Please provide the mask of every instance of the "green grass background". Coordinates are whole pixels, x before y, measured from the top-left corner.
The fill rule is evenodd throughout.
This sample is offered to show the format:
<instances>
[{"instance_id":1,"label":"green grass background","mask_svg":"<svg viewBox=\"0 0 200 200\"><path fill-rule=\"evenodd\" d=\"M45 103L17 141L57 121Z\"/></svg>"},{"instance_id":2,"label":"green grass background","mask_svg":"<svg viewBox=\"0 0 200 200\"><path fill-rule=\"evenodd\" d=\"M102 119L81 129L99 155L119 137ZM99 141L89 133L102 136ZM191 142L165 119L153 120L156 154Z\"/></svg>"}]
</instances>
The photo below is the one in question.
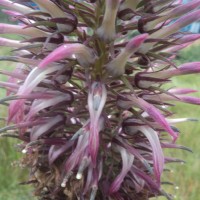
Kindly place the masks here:
<instances>
[{"instance_id":1,"label":"green grass background","mask_svg":"<svg viewBox=\"0 0 200 200\"><path fill-rule=\"evenodd\" d=\"M166 186L166 190L169 191L175 195L175 199L180 200L200 200L200 193L199 191L200 183L200 122L190 122L186 123L180 124L178 126L181 132L178 143L191 148L194 153L189 153L182 150L172 150L165 152L170 156L175 156L186 161L186 164L170 164L166 167L173 170L173 172L166 172L163 177L163 181L169 181L174 182L174 186ZM33 200L31 189L27 186L19 186L18 183L27 179L24 178L29 175L27 172L12 165L15 160L19 159L21 153L18 153L15 148L16 142L10 139L0 138L0 200ZM200 73L195 75L191 75L175 78L171 84L175 86L190 88L200 90ZM188 105L179 102L173 110L176 114L177 117L185 117L200 118L200 106ZM191 61L200 61L200 45L197 43L181 52L177 61L178 64ZM11 69L14 64L7 62L0 62L0 69ZM10 49L0 48L0 55L7 55ZM6 114L5 107L0 106L0 110L1 116ZM0 95L2 98L5 94L4 89L0 89ZM0 75L0 81L5 80L4 76ZM160 197L159 200L162 200L166 198ZM4 126L2 121L0 125ZM200 93L196 95L200 97Z\"/></svg>"}]
</instances>

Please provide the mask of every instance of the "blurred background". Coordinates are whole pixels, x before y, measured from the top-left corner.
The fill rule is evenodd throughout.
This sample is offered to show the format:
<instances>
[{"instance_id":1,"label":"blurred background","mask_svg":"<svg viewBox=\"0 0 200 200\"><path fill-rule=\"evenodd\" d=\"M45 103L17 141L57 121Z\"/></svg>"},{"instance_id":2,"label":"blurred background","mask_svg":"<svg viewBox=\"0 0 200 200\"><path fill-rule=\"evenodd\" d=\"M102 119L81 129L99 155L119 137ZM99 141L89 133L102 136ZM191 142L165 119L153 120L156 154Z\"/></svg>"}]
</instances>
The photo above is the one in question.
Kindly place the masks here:
<instances>
[{"instance_id":1,"label":"blurred background","mask_svg":"<svg viewBox=\"0 0 200 200\"><path fill-rule=\"evenodd\" d=\"M173 182L175 185L166 185L165 189L174 195L174 198L178 200L200 200L200 194L199 190L200 184L200 122L186 122L188 123L179 124L178 127L180 130L180 137L177 143L192 149L193 153L191 153L181 150L172 150L165 152L166 155L176 157L185 160L186 164L180 163L168 164L167 168L171 170L164 173L163 178L163 182ZM20 158L21 152L18 152L16 147L17 141L14 139L0 138L0 200L34 200L32 193L31 187L21 185L18 183L25 181L28 174L26 170L19 167L17 162ZM187 62L196 61L200 61L200 40L189 47L181 51L176 60L177 65ZM169 87L177 86L184 88L192 88L200 91L200 75L189 75L173 79L172 83L170 83ZM188 105L179 102L172 110L176 115L178 117L187 117L200 119L200 106ZM200 21L185 28L183 31L191 31L195 33L200 33ZM5 69L10 70L14 67L15 63L0 61L0 70ZM6 115L6 106L0 105L0 127L4 126L5 123L2 117ZM5 56L10 54L10 49L8 48L0 47L0 56ZM9 23L7 18L4 14L0 12L0 23ZM0 88L0 98L4 97L6 93L5 89ZM2 76L0 72L0 81L5 81L6 77ZM16 38L16 36L5 35L2 37ZM200 92L195 95L200 97ZM161 200L166 198L157 198Z\"/></svg>"}]
</instances>

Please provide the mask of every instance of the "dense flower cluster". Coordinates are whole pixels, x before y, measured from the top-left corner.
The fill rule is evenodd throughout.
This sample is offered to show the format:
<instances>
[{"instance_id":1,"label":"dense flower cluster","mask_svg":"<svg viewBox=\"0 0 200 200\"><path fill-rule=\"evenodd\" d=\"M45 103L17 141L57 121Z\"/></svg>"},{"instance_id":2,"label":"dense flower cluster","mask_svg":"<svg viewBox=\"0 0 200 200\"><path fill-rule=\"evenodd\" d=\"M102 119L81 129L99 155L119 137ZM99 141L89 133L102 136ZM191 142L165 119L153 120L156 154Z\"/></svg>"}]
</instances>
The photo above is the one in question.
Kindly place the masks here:
<instances>
[{"instance_id":1,"label":"dense flower cluster","mask_svg":"<svg viewBox=\"0 0 200 200\"><path fill-rule=\"evenodd\" d=\"M1 86L7 89L7 97L0 100L1 104L9 106L8 120L8 126L1 129L1 136L8 136L17 138L23 142L18 145L24 155L22 163L30 169L30 176L27 182L35 187L35 195L44 200L87 199L108 200L142 200L161 195L171 198L161 187L161 177L166 163L180 161L175 158L164 157L163 148L173 148L188 149L174 143L180 134L174 125L179 122L187 121L191 119L174 119L172 114L168 108L176 101L194 104L200 104L200 99L187 95L196 91L186 88L174 88L166 90L162 86L170 81L172 77L200 72L200 62L187 63L177 67L173 61L178 51L200 38L200 34L182 33L178 31L183 27L200 19L200 0L194 0L184 6L181 0L58 0L32 0L36 7L24 0L13 1L7 0L0 0L0 5L6 8L2 11L8 15L15 24L0 24L0 34L9 34L18 35L19 40L0 38L0 45L14 48L13 56L2 56L0 60L7 60L19 63L13 71L1 70L0 74L6 74L9 78L7 82L0 82Z\"/></svg>"}]
</instances>

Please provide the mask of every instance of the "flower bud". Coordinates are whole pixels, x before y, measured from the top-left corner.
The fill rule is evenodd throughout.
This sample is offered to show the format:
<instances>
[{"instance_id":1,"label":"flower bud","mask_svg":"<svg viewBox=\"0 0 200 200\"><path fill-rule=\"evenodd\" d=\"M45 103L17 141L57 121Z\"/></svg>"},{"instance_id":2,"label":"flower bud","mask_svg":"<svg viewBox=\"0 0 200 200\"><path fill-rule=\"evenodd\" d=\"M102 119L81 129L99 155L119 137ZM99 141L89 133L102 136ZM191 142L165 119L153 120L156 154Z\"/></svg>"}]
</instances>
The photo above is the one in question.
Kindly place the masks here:
<instances>
[{"instance_id":1,"label":"flower bud","mask_svg":"<svg viewBox=\"0 0 200 200\"><path fill-rule=\"evenodd\" d=\"M51 53L44 59L41 61L38 67L41 68L47 67L47 65L53 62L59 61L59 60L67 58L70 59L77 59L77 60L82 66L87 67L95 61L95 58L92 50L84 45L82 44L76 43L78 44L65 44L61 46L56 49Z\"/></svg>"},{"instance_id":2,"label":"flower bud","mask_svg":"<svg viewBox=\"0 0 200 200\"><path fill-rule=\"evenodd\" d=\"M145 40L148 36L148 34L144 34L137 36L130 40L123 50L119 53L119 55L106 65L106 68L109 74L114 77L117 77L124 74L125 70L125 66L129 58L138 50L141 45Z\"/></svg>"},{"instance_id":3,"label":"flower bud","mask_svg":"<svg viewBox=\"0 0 200 200\"><path fill-rule=\"evenodd\" d=\"M196 11L188 13L190 14L185 15L177 20L177 21L167 27L161 29L157 31L151 35L150 34L150 38L157 38L159 37L164 38L176 32L182 28L195 21L199 20L200 16L200 11L198 10Z\"/></svg>"},{"instance_id":4,"label":"flower bud","mask_svg":"<svg viewBox=\"0 0 200 200\"><path fill-rule=\"evenodd\" d=\"M149 36L149 38L165 38L175 33L181 29L182 28L198 20L199 20L200 16L200 11L198 10L196 11L191 12L188 14L183 16L176 21L172 24L164 27L158 30ZM139 50L139 52L144 54L146 53L154 46L155 42L153 43L151 43L143 44Z\"/></svg>"},{"instance_id":5,"label":"flower bud","mask_svg":"<svg viewBox=\"0 0 200 200\"><path fill-rule=\"evenodd\" d=\"M38 5L40 9L45 11L53 17L51 18L57 18L61 20L67 18L73 22L75 20L76 22L76 20L73 15L67 13L62 10L54 3L52 1L48 0L43 1L39 0L31 0L34 2ZM57 23L59 24L57 25L59 30L65 32L70 32L72 31L74 27L72 25L64 23L66 24L63 24L65 25Z\"/></svg>"},{"instance_id":6,"label":"flower bud","mask_svg":"<svg viewBox=\"0 0 200 200\"><path fill-rule=\"evenodd\" d=\"M38 29L33 27L29 27L18 25L13 25L0 23L0 34L15 34L24 36L29 37L37 37L48 36L48 34L47 33L42 31Z\"/></svg>"},{"instance_id":7,"label":"flower bud","mask_svg":"<svg viewBox=\"0 0 200 200\"><path fill-rule=\"evenodd\" d=\"M14 40L3 38L0 37L0 46L12 47L16 48L20 48L29 44L30 43L21 43L20 41L16 40Z\"/></svg>"},{"instance_id":8,"label":"flower bud","mask_svg":"<svg viewBox=\"0 0 200 200\"><path fill-rule=\"evenodd\" d=\"M105 41L108 42L114 40L116 32L115 27L117 12L119 7L120 1L121 0L106 0L106 8L102 24L101 25L97 30L97 32L96 32L99 37L100 38Z\"/></svg>"},{"instance_id":9,"label":"flower bud","mask_svg":"<svg viewBox=\"0 0 200 200\"><path fill-rule=\"evenodd\" d=\"M27 14L34 11L34 10L28 7L21 4L19 4L9 0L0 0L0 5L4 6L5 7L21 13L23 14Z\"/></svg>"},{"instance_id":10,"label":"flower bud","mask_svg":"<svg viewBox=\"0 0 200 200\"><path fill-rule=\"evenodd\" d=\"M159 23L164 22L169 19L173 19L178 17L184 15L192 10L194 10L194 9L199 7L200 5L200 1L198 0L194 1L192 1L188 3L177 7L171 10L167 11L163 13L162 12L162 16L159 16L157 19L147 23L145 26L145 29L146 31L151 30L156 27Z\"/></svg>"}]
</instances>

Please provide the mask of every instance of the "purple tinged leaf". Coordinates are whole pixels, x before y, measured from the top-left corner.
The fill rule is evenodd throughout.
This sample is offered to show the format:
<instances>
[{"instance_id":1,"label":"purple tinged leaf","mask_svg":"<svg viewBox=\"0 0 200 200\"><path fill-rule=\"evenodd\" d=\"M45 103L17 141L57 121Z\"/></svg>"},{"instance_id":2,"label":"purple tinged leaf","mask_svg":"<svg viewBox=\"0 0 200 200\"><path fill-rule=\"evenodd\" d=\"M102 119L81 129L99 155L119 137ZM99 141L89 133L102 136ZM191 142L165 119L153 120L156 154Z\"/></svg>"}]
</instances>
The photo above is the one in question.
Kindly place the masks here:
<instances>
[{"instance_id":1,"label":"purple tinged leaf","mask_svg":"<svg viewBox=\"0 0 200 200\"><path fill-rule=\"evenodd\" d=\"M24 83L20 88L17 94L17 95L21 96L22 95L26 95L30 94L37 85L44 79L45 79L48 74L59 70L63 68L63 66L61 65L55 65L46 69L42 69L38 68L37 67L33 69L26 79ZM22 108L25 101L25 100L21 99L23 100L17 100L12 102L9 107L9 116L8 121L10 121L12 120L14 116L18 114L18 113L20 109L23 114L23 108Z\"/></svg>"},{"instance_id":2,"label":"purple tinged leaf","mask_svg":"<svg viewBox=\"0 0 200 200\"><path fill-rule=\"evenodd\" d=\"M178 69L171 70L171 72L170 72L173 76L182 75L192 74L196 73L200 73L200 62L192 62L190 63L186 63L179 66Z\"/></svg>"},{"instance_id":3,"label":"purple tinged leaf","mask_svg":"<svg viewBox=\"0 0 200 200\"><path fill-rule=\"evenodd\" d=\"M162 142L161 144L162 148L169 148L180 149L188 151L192 153L192 150L191 149L184 146L179 145L175 144Z\"/></svg>"},{"instance_id":4,"label":"purple tinged leaf","mask_svg":"<svg viewBox=\"0 0 200 200\"><path fill-rule=\"evenodd\" d=\"M177 40L178 43L181 44L192 42L194 42L196 40L200 39L200 34L187 34L189 35L184 35Z\"/></svg>"},{"instance_id":5,"label":"purple tinged leaf","mask_svg":"<svg viewBox=\"0 0 200 200\"><path fill-rule=\"evenodd\" d=\"M86 182L83 193L84 194L88 193L87 192L91 187L93 180L93 171L94 169L92 165L89 165L88 170Z\"/></svg>"},{"instance_id":6,"label":"purple tinged leaf","mask_svg":"<svg viewBox=\"0 0 200 200\"><path fill-rule=\"evenodd\" d=\"M96 158L98 153L99 143L99 130L100 132L103 128L104 124L104 119L100 117L105 104L107 96L107 92L106 88L104 84L99 82L94 82L91 86L91 88L88 95L88 107L90 115L90 136L89 140L90 140L89 150L92 160L93 165L95 166L96 164Z\"/></svg>"},{"instance_id":7,"label":"purple tinged leaf","mask_svg":"<svg viewBox=\"0 0 200 200\"><path fill-rule=\"evenodd\" d=\"M31 137L30 135L31 141L35 141L36 140L41 136L47 133L52 131L53 127L55 128L54 126L58 125L61 122L63 122L63 116L59 115L56 116L48 119L48 120L45 124L36 126L33 127L31 131Z\"/></svg>"},{"instance_id":8,"label":"purple tinged leaf","mask_svg":"<svg viewBox=\"0 0 200 200\"><path fill-rule=\"evenodd\" d=\"M68 93L64 94L59 92L52 94L52 98L46 99L44 102L44 99L38 99L34 100L30 108L30 110L28 114L26 116L26 120L28 120L32 118L35 114L40 112L42 110L49 107L54 106L60 103L64 102L66 104L72 102L73 98L72 94Z\"/></svg>"},{"instance_id":9,"label":"purple tinged leaf","mask_svg":"<svg viewBox=\"0 0 200 200\"><path fill-rule=\"evenodd\" d=\"M127 152L131 154L140 161L151 174L153 174L153 172L150 165L146 159L140 154L140 151L132 146L131 146L123 141L116 141L114 140L117 144L121 146L127 150ZM137 128L136 130L137 125L133 128L138 132Z\"/></svg>"},{"instance_id":10,"label":"purple tinged leaf","mask_svg":"<svg viewBox=\"0 0 200 200\"><path fill-rule=\"evenodd\" d=\"M42 144L43 143L49 145L62 145L66 144L66 140L67 142L66 138L54 137L50 138L47 138L39 140L39 142L40 140Z\"/></svg>"},{"instance_id":11,"label":"purple tinged leaf","mask_svg":"<svg viewBox=\"0 0 200 200\"><path fill-rule=\"evenodd\" d=\"M167 122L165 118L160 112L157 108L147 102L141 98L128 95L127 98L128 101L125 103L118 101L118 105L123 108L127 108L126 109L131 107L134 106L141 108L143 110L156 122L166 131L173 137L173 141L175 142L178 136L178 134L174 132Z\"/></svg>"},{"instance_id":12,"label":"purple tinged leaf","mask_svg":"<svg viewBox=\"0 0 200 200\"><path fill-rule=\"evenodd\" d=\"M98 153L99 147L99 135L100 127L99 129L98 124L91 124L90 129L90 135L89 142L90 140L89 147L89 151L92 161L93 165L96 166L96 161Z\"/></svg>"},{"instance_id":13,"label":"purple tinged leaf","mask_svg":"<svg viewBox=\"0 0 200 200\"><path fill-rule=\"evenodd\" d=\"M191 93L191 91L187 91L189 90L186 91L182 91L182 92L182 94L178 95L180 94L174 94L173 92L169 92L173 95L166 94L162 94L150 95L144 95L143 97L144 99L149 101L153 100L157 101L155 100L159 97L163 101L178 101L186 103L200 105L200 98L196 97L188 96L181 95L183 94L185 94L183 92L185 92L186 95L187 93Z\"/></svg>"},{"instance_id":14,"label":"purple tinged leaf","mask_svg":"<svg viewBox=\"0 0 200 200\"><path fill-rule=\"evenodd\" d=\"M167 122L165 118L160 112L157 108L150 104L145 101L144 100L144 105L140 107L146 112L147 112L150 117L154 119L155 123L156 122L166 131L173 137L174 141L175 142L178 136L177 133L174 132L171 128Z\"/></svg>"},{"instance_id":15,"label":"purple tinged leaf","mask_svg":"<svg viewBox=\"0 0 200 200\"><path fill-rule=\"evenodd\" d=\"M115 179L112 183L109 189L109 194L115 193L119 190L122 183L126 175L127 175L131 168L133 164L134 158L134 156L133 155L128 153L125 149L121 147L117 147L119 150L121 155L122 161L122 169L120 173Z\"/></svg>"},{"instance_id":16,"label":"purple tinged leaf","mask_svg":"<svg viewBox=\"0 0 200 200\"><path fill-rule=\"evenodd\" d=\"M160 180L162 172L163 172L164 164L164 157L162 149L160 143L158 135L159 134L152 129L146 126L147 127L143 127L141 126L137 128L146 136L150 143L152 148L153 156L154 167L154 171L157 181L158 184L160 184Z\"/></svg>"},{"instance_id":17,"label":"purple tinged leaf","mask_svg":"<svg viewBox=\"0 0 200 200\"><path fill-rule=\"evenodd\" d=\"M14 83L4 82L0 81L0 87L9 88L10 90L17 91L15 90L19 88L19 86L18 85Z\"/></svg>"},{"instance_id":18,"label":"purple tinged leaf","mask_svg":"<svg viewBox=\"0 0 200 200\"><path fill-rule=\"evenodd\" d=\"M156 77L156 73L152 72L148 73L147 71L147 73L143 72L138 72L140 73L136 73L134 78L134 82L135 86L141 89L147 89L153 86L155 87L159 87L162 84L169 82L170 80L162 78L155 78L158 77L157 75ZM153 76L155 75L155 77Z\"/></svg>"},{"instance_id":19,"label":"purple tinged leaf","mask_svg":"<svg viewBox=\"0 0 200 200\"><path fill-rule=\"evenodd\" d=\"M17 128L18 129L26 128L35 126L44 124L46 121L43 119L39 119L41 120L29 121L25 122L21 122L17 124L4 127L0 129L0 133L3 132L10 130L13 130Z\"/></svg>"},{"instance_id":20,"label":"purple tinged leaf","mask_svg":"<svg viewBox=\"0 0 200 200\"><path fill-rule=\"evenodd\" d=\"M179 95L178 97L182 102L196 105L200 105L200 98L196 97L188 96L181 96Z\"/></svg>"},{"instance_id":21,"label":"purple tinged leaf","mask_svg":"<svg viewBox=\"0 0 200 200\"><path fill-rule=\"evenodd\" d=\"M165 157L165 163L172 163L177 162L178 163L185 164L185 161L181 159L169 157Z\"/></svg>"},{"instance_id":22,"label":"purple tinged leaf","mask_svg":"<svg viewBox=\"0 0 200 200\"><path fill-rule=\"evenodd\" d=\"M187 47L192 44L192 42L188 42L188 43L181 44L174 46L168 48L162 51L164 53L171 53L169 54L175 53ZM173 56L172 59L174 59Z\"/></svg>"},{"instance_id":23,"label":"purple tinged leaf","mask_svg":"<svg viewBox=\"0 0 200 200\"><path fill-rule=\"evenodd\" d=\"M88 171L86 183L83 191L83 194L85 194L92 189L92 191L90 197L90 198L94 198L98 189L98 182L100 179L102 175L102 159L100 159L98 164L96 168L95 169L91 163L90 164L88 167Z\"/></svg>"},{"instance_id":24,"label":"purple tinged leaf","mask_svg":"<svg viewBox=\"0 0 200 200\"><path fill-rule=\"evenodd\" d=\"M81 135L80 135L75 149L71 155L70 155L65 164L65 170L67 174L71 172L81 161L84 156L85 156L86 152L86 148L88 147L89 143L89 134L88 130L84 130L84 133Z\"/></svg>"},{"instance_id":25,"label":"purple tinged leaf","mask_svg":"<svg viewBox=\"0 0 200 200\"><path fill-rule=\"evenodd\" d=\"M52 145L49 150L48 156L49 164L52 165L54 161L66 151L70 148L71 148L74 143L74 141L70 141L66 142L66 144L61 146L59 145L60 146L54 145Z\"/></svg>"},{"instance_id":26,"label":"purple tinged leaf","mask_svg":"<svg viewBox=\"0 0 200 200\"><path fill-rule=\"evenodd\" d=\"M163 71L154 72L144 73L137 73L142 75L145 79L145 76L147 79L154 78L159 78L165 80L163 79L168 79L174 76L185 75L191 74L200 73L200 62L189 62L191 63L186 63L179 66L175 69L171 69Z\"/></svg>"},{"instance_id":27,"label":"purple tinged leaf","mask_svg":"<svg viewBox=\"0 0 200 200\"><path fill-rule=\"evenodd\" d=\"M61 70L64 67L61 65L55 65L53 66L48 66L50 67L46 69L34 68L27 77L23 85L21 86L19 91L18 94L28 94L33 91L34 88L43 80L48 76L48 74Z\"/></svg>"},{"instance_id":28,"label":"purple tinged leaf","mask_svg":"<svg viewBox=\"0 0 200 200\"><path fill-rule=\"evenodd\" d=\"M18 16L19 17L20 17L24 16L20 13L12 10L8 10L2 9L2 12L6 14L7 14L7 15L12 17L13 21L17 21Z\"/></svg>"},{"instance_id":29,"label":"purple tinged leaf","mask_svg":"<svg viewBox=\"0 0 200 200\"><path fill-rule=\"evenodd\" d=\"M27 76L23 74L18 72L19 71L12 71L0 70L0 74L1 74L5 75L10 76L17 79L24 80L26 77ZM0 59L1 61L1 56Z\"/></svg>"},{"instance_id":30,"label":"purple tinged leaf","mask_svg":"<svg viewBox=\"0 0 200 200\"><path fill-rule=\"evenodd\" d=\"M144 180L146 185L151 188L151 189L155 194L158 193L159 193L160 189L160 185L152 180L152 178L139 169L134 166L133 166L130 172L134 175L134 174L138 176L139 177Z\"/></svg>"},{"instance_id":31,"label":"purple tinged leaf","mask_svg":"<svg viewBox=\"0 0 200 200\"><path fill-rule=\"evenodd\" d=\"M39 64L40 60L25 58L17 56L0 56L0 61L4 60L9 61L22 63L30 65L35 66Z\"/></svg>"},{"instance_id":32,"label":"purple tinged leaf","mask_svg":"<svg viewBox=\"0 0 200 200\"><path fill-rule=\"evenodd\" d=\"M175 95L180 95L194 93L199 91L197 90L196 90L188 88L174 88L167 91Z\"/></svg>"},{"instance_id":33,"label":"purple tinged leaf","mask_svg":"<svg viewBox=\"0 0 200 200\"><path fill-rule=\"evenodd\" d=\"M136 175L137 174L132 173L133 178L130 177L128 177L132 179L130 180L134 183L136 192L138 193L142 191L143 190L145 185L145 181L141 178Z\"/></svg>"}]
</instances>

